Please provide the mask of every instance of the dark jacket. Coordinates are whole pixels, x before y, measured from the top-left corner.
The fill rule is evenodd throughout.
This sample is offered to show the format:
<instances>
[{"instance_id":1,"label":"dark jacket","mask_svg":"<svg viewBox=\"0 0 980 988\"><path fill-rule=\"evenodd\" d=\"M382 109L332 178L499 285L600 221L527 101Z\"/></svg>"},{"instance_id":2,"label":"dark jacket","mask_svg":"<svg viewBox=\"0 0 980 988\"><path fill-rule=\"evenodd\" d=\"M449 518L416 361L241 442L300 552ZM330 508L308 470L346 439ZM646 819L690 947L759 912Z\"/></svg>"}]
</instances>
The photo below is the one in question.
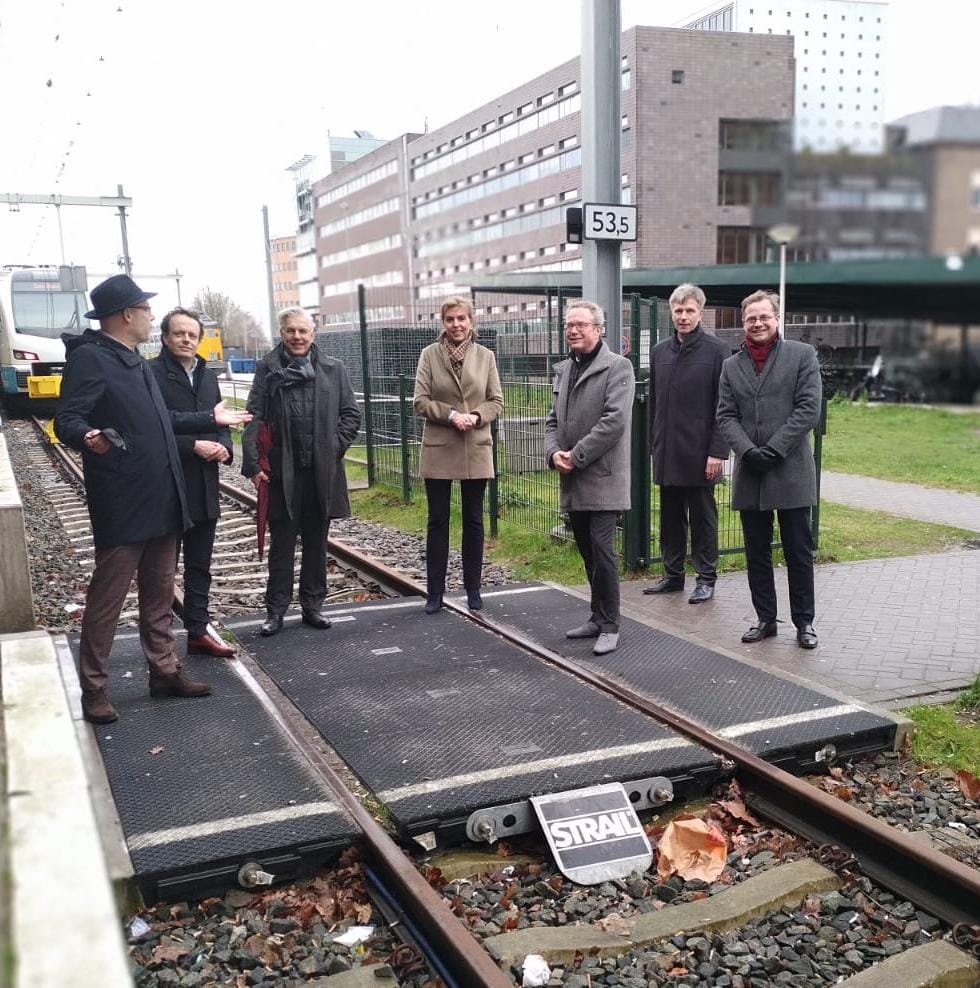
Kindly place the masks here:
<instances>
[{"instance_id":1,"label":"dark jacket","mask_svg":"<svg viewBox=\"0 0 980 988\"><path fill-rule=\"evenodd\" d=\"M183 473L173 431L192 432L214 428L213 412L171 413L167 409L147 362L135 351L99 331L90 330L66 340L67 360L62 381L60 406L55 418L55 431L61 442L82 454L87 499L96 549L141 542L182 531L191 525L186 506ZM125 450L113 446L101 456L86 449L83 440L89 430L114 428L125 444Z\"/></svg>"},{"instance_id":2,"label":"dark jacket","mask_svg":"<svg viewBox=\"0 0 980 988\"><path fill-rule=\"evenodd\" d=\"M732 508L736 510L790 509L814 505L817 501L816 471L809 436L820 420L822 388L820 372L815 350L810 344L781 339L769 354L761 374L756 372L752 358L745 349L725 361L720 380L717 416L720 429L737 456L733 477ZM771 446L782 458L775 468L762 475L744 467L742 457L749 448Z\"/></svg>"},{"instance_id":3,"label":"dark jacket","mask_svg":"<svg viewBox=\"0 0 980 988\"><path fill-rule=\"evenodd\" d=\"M706 461L709 456L724 460L729 456L729 448L717 427L716 416L719 379L723 362L732 352L727 344L698 327L681 343L676 333L652 349L650 379L651 446L654 482L662 486L710 486L713 482L705 478Z\"/></svg>"},{"instance_id":4,"label":"dark jacket","mask_svg":"<svg viewBox=\"0 0 980 988\"><path fill-rule=\"evenodd\" d=\"M350 510L343 456L358 434L361 416L346 368L342 362L321 353L314 344L310 353L314 368L313 467L321 509L329 519L350 516ZM269 374L286 366L288 360L281 343L258 362L246 407L253 417L243 433L242 474L250 478L259 472L258 436L264 421L270 424L273 443L270 454L269 519L284 520L292 516L294 467L292 444L285 435L282 412L286 389L270 389Z\"/></svg>"},{"instance_id":5,"label":"dark jacket","mask_svg":"<svg viewBox=\"0 0 980 988\"><path fill-rule=\"evenodd\" d=\"M546 420L545 435L545 459L550 467L554 453L560 450L570 451L575 468L571 473L560 475L560 508L564 511L609 511L628 510L630 506L630 442L634 388L634 372L629 360L612 352L604 342L600 342L599 350L573 382L573 358L561 362L554 368L553 403Z\"/></svg>"},{"instance_id":6,"label":"dark jacket","mask_svg":"<svg viewBox=\"0 0 980 988\"><path fill-rule=\"evenodd\" d=\"M219 471L217 462L204 460L194 453L195 441L200 440L220 442L233 457L233 447L230 430L226 427L214 427L193 435L177 435L176 442L184 474L188 511L193 522L213 520L220 516L218 485ZM179 412L210 412L221 399L219 383L216 375L201 357L196 358L192 384L183 366L164 348L157 359L149 362L167 408Z\"/></svg>"}]
</instances>

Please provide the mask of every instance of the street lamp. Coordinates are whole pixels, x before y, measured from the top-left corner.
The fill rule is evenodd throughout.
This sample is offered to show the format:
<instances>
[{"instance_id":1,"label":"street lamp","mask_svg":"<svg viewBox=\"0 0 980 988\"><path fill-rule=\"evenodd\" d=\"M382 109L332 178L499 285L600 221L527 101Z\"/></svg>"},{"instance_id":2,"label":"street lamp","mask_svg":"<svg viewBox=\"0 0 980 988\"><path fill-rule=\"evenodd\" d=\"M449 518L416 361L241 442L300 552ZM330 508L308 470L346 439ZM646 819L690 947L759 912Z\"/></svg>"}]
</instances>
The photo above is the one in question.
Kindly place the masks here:
<instances>
[{"instance_id":1,"label":"street lamp","mask_svg":"<svg viewBox=\"0 0 980 988\"><path fill-rule=\"evenodd\" d=\"M779 279L779 334L784 336L785 312L785 283L786 245L796 239L800 231L798 226L788 223L780 223L767 228L767 237L779 246L779 260L780 264Z\"/></svg>"}]
</instances>

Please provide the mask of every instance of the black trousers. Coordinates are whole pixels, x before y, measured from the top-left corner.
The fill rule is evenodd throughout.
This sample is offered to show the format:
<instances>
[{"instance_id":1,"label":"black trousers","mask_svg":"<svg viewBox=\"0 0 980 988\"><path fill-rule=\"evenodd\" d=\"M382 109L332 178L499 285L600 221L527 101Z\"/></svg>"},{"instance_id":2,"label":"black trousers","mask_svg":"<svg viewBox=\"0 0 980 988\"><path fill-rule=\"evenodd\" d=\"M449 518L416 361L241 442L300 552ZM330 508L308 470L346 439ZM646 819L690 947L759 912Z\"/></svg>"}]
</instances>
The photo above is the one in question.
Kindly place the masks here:
<instances>
[{"instance_id":1,"label":"black trousers","mask_svg":"<svg viewBox=\"0 0 980 988\"><path fill-rule=\"evenodd\" d=\"M718 514L713 485L687 487L660 486L660 545L665 578L683 581L689 528L691 543L691 557L698 583L713 585L717 580L718 550Z\"/></svg>"},{"instance_id":2,"label":"black trousers","mask_svg":"<svg viewBox=\"0 0 980 988\"><path fill-rule=\"evenodd\" d=\"M791 614L792 621L797 628L813 622L815 611L813 549L810 507L777 510L781 542L787 568ZM777 601L772 557L773 511L741 511L747 565L748 579L753 605L759 620L771 623L777 618Z\"/></svg>"},{"instance_id":3,"label":"black trousers","mask_svg":"<svg viewBox=\"0 0 980 988\"><path fill-rule=\"evenodd\" d=\"M428 510L426 552L427 593L431 597L444 595L449 551L451 480L426 478L425 482ZM461 547L464 587L468 591L479 590L481 586L484 544L484 530L483 509L487 479L460 480L462 516L462 534Z\"/></svg>"},{"instance_id":4,"label":"black trousers","mask_svg":"<svg viewBox=\"0 0 980 988\"><path fill-rule=\"evenodd\" d=\"M582 557L591 590L592 620L602 633L619 631L620 604L619 563L615 546L616 526L618 511L573 511L568 513L569 523L579 552Z\"/></svg>"},{"instance_id":5,"label":"black trousers","mask_svg":"<svg viewBox=\"0 0 980 988\"><path fill-rule=\"evenodd\" d=\"M189 637L199 637L205 634L209 618L209 594L212 577L210 570L217 519L195 522L191 528L184 532L179 544L178 552L183 554L183 572L184 604L183 623Z\"/></svg>"},{"instance_id":6,"label":"black trousers","mask_svg":"<svg viewBox=\"0 0 980 988\"><path fill-rule=\"evenodd\" d=\"M283 616L292 601L293 592L296 542L298 535L302 542L299 596L301 608L305 611L318 611L325 599L327 587L326 568L327 553L326 542L329 531L329 518L324 518L319 503L313 470L298 470L294 475L293 517L280 520L269 520L271 546L269 552L269 571L266 592L266 607L269 614Z\"/></svg>"}]
</instances>

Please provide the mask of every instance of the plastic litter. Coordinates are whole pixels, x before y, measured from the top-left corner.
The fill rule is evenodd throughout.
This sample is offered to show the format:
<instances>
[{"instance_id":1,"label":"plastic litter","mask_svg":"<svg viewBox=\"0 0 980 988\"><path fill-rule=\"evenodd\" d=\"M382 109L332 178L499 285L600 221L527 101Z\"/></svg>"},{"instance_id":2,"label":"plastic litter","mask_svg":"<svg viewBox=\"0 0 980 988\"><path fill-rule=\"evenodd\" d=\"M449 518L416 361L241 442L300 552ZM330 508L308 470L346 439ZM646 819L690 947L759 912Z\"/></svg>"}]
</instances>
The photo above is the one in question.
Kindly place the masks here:
<instances>
[{"instance_id":1,"label":"plastic litter","mask_svg":"<svg viewBox=\"0 0 980 988\"><path fill-rule=\"evenodd\" d=\"M353 926L338 937L333 941L349 947L366 941L372 937L374 933L374 926Z\"/></svg>"},{"instance_id":2,"label":"plastic litter","mask_svg":"<svg viewBox=\"0 0 980 988\"><path fill-rule=\"evenodd\" d=\"M532 954L525 957L522 969L523 976L522 981L522 988L540 988L547 985L551 976L550 967L542 956Z\"/></svg>"}]
</instances>

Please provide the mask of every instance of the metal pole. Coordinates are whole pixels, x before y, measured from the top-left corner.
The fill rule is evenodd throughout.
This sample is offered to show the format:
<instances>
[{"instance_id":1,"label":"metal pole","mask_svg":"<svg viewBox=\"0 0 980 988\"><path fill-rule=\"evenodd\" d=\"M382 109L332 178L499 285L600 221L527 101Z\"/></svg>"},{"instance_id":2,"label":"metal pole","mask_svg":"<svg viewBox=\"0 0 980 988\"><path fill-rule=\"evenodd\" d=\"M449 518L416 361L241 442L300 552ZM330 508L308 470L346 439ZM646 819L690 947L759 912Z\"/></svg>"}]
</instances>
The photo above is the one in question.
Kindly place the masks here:
<instances>
[{"instance_id":1,"label":"metal pole","mask_svg":"<svg viewBox=\"0 0 980 988\"><path fill-rule=\"evenodd\" d=\"M583 201L619 204L621 200L621 15L619 0L582 0L582 31L583 45L581 59L582 113L582 167ZM621 250L619 242L614 240L599 241L587 239L582 244L584 296L604 309L606 319L606 343L616 353L621 353L622 291Z\"/></svg>"},{"instance_id":2,"label":"metal pole","mask_svg":"<svg viewBox=\"0 0 980 988\"><path fill-rule=\"evenodd\" d=\"M267 206L263 205L262 209L265 253L270 326L270 338L274 339L277 327L276 307L274 298L272 268L272 255L270 238Z\"/></svg>"},{"instance_id":3,"label":"metal pole","mask_svg":"<svg viewBox=\"0 0 980 988\"><path fill-rule=\"evenodd\" d=\"M125 273L130 276L132 275L132 265L129 250L125 207L121 205L118 208L120 220L123 255L123 261ZM117 193L120 198L124 198L123 185L117 184Z\"/></svg>"},{"instance_id":4,"label":"metal pole","mask_svg":"<svg viewBox=\"0 0 980 988\"><path fill-rule=\"evenodd\" d=\"M181 274L177 268L175 267L174 277L176 284L178 307L182 307L181 292L180 288Z\"/></svg>"},{"instance_id":5,"label":"metal pole","mask_svg":"<svg viewBox=\"0 0 980 988\"><path fill-rule=\"evenodd\" d=\"M62 266L66 265L66 262L64 246L62 222L60 211L60 204L55 203L55 205L58 228L61 263Z\"/></svg>"},{"instance_id":6,"label":"metal pole","mask_svg":"<svg viewBox=\"0 0 980 988\"><path fill-rule=\"evenodd\" d=\"M362 388L364 407L363 424L365 436L367 467L369 487L375 484L375 454L373 440L373 422L371 392L371 378L365 288L364 284L358 284L357 289L358 311L359 315L362 368Z\"/></svg>"},{"instance_id":7,"label":"metal pole","mask_svg":"<svg viewBox=\"0 0 980 988\"><path fill-rule=\"evenodd\" d=\"M408 430L409 420L407 408L407 379L405 373L399 373L398 378L399 408L399 424L401 444L401 467L403 504L410 505L412 498L409 447L409 435Z\"/></svg>"},{"instance_id":8,"label":"metal pole","mask_svg":"<svg viewBox=\"0 0 980 988\"><path fill-rule=\"evenodd\" d=\"M780 336L784 336L785 315L785 284L786 262L786 242L781 242L779 246L780 250L779 293L779 332Z\"/></svg>"}]
</instances>

